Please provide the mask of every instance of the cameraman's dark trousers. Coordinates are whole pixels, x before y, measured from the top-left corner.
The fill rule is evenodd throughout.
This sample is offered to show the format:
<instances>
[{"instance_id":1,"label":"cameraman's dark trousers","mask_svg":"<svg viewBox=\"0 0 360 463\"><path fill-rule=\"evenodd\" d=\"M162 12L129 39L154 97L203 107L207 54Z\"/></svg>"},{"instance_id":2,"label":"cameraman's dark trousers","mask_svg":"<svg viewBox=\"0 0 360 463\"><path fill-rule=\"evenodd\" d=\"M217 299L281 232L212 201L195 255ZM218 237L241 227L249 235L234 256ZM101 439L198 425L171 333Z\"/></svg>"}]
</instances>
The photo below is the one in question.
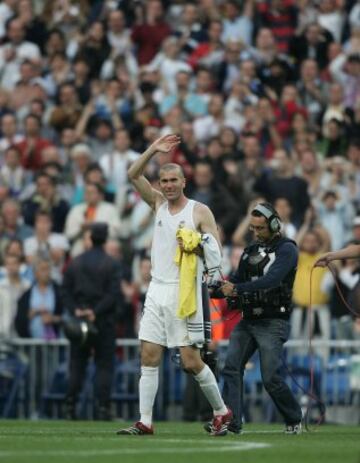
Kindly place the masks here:
<instances>
[{"instance_id":1,"label":"cameraman's dark trousers","mask_svg":"<svg viewBox=\"0 0 360 463\"><path fill-rule=\"evenodd\" d=\"M233 410L234 417L232 428L240 430L242 426L243 406L243 377L246 364L255 351L259 349L262 380L265 388L273 400L277 408L284 418L286 424L292 424L299 423L302 418L302 411L291 391L278 371L281 363L283 345L289 337L290 325L288 319L276 318L265 318L261 319L249 320L244 319L236 326L231 335L225 366L223 370L224 383L223 396L225 403Z\"/></svg>"}]
</instances>

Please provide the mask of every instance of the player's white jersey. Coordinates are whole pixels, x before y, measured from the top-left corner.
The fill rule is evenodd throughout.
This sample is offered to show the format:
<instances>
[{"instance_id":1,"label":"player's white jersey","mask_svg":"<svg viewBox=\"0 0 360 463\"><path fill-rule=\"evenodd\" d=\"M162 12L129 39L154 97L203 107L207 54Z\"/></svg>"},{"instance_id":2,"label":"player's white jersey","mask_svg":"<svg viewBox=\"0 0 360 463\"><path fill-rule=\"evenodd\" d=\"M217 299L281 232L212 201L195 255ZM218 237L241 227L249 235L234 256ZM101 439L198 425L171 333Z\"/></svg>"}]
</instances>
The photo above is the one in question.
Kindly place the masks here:
<instances>
[{"instance_id":1,"label":"player's white jersey","mask_svg":"<svg viewBox=\"0 0 360 463\"><path fill-rule=\"evenodd\" d=\"M196 202L189 199L187 203L181 211L174 215L170 214L168 207L168 202L164 202L157 211L155 219L154 234L151 251L152 277L159 282L170 283L174 283L179 281L179 268L174 262L174 258L177 246L176 233L179 228L186 228L196 230L193 217L194 206Z\"/></svg>"}]
</instances>

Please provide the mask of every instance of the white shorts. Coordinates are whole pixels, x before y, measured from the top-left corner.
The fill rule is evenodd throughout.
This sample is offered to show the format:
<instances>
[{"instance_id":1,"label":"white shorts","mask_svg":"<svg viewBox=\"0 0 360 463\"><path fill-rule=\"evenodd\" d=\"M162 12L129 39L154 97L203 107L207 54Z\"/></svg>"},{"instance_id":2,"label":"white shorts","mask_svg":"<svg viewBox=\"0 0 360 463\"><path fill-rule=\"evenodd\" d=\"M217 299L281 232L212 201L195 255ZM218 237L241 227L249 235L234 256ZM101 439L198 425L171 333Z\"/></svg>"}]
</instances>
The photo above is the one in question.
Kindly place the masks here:
<instances>
[{"instance_id":1,"label":"white shorts","mask_svg":"<svg viewBox=\"0 0 360 463\"><path fill-rule=\"evenodd\" d=\"M179 319L176 315L178 304L178 298L179 284L165 284L152 281L149 286L145 302L143 315L140 322L139 335L139 339L170 348L188 346L192 344L189 337L186 319Z\"/></svg>"}]
</instances>

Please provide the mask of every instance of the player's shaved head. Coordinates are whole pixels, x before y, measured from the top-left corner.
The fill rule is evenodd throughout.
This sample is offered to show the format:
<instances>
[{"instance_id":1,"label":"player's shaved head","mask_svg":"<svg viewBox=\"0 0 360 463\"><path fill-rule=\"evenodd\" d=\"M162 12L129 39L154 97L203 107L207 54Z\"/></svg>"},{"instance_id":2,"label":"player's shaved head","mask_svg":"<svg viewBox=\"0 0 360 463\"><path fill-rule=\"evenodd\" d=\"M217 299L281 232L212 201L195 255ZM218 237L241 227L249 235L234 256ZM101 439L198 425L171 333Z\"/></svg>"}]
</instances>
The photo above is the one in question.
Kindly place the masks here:
<instances>
[{"instance_id":1,"label":"player's shaved head","mask_svg":"<svg viewBox=\"0 0 360 463\"><path fill-rule=\"evenodd\" d=\"M159 177L161 177L162 173L166 173L174 171L182 178L185 178L184 172L181 166L175 163L167 163L162 166L161 167L159 171Z\"/></svg>"}]
</instances>

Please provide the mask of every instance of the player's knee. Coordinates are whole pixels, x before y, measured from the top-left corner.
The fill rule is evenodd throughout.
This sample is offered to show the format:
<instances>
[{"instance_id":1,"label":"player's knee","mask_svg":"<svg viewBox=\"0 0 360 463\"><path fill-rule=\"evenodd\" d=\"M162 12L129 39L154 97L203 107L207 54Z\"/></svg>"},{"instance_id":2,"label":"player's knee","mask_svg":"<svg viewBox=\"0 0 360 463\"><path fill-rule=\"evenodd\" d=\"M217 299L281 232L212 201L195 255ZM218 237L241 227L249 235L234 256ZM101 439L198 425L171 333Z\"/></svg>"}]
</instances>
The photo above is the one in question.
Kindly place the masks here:
<instances>
[{"instance_id":1,"label":"player's knee","mask_svg":"<svg viewBox=\"0 0 360 463\"><path fill-rule=\"evenodd\" d=\"M159 366L160 362L160 359L158 355L156 355L149 353L142 353L141 358L141 364L142 366L155 367Z\"/></svg>"},{"instance_id":2,"label":"player's knee","mask_svg":"<svg viewBox=\"0 0 360 463\"><path fill-rule=\"evenodd\" d=\"M199 358L183 358L182 360L182 364L183 368L187 373L196 374L197 374L203 369L204 365L203 361Z\"/></svg>"}]
</instances>

